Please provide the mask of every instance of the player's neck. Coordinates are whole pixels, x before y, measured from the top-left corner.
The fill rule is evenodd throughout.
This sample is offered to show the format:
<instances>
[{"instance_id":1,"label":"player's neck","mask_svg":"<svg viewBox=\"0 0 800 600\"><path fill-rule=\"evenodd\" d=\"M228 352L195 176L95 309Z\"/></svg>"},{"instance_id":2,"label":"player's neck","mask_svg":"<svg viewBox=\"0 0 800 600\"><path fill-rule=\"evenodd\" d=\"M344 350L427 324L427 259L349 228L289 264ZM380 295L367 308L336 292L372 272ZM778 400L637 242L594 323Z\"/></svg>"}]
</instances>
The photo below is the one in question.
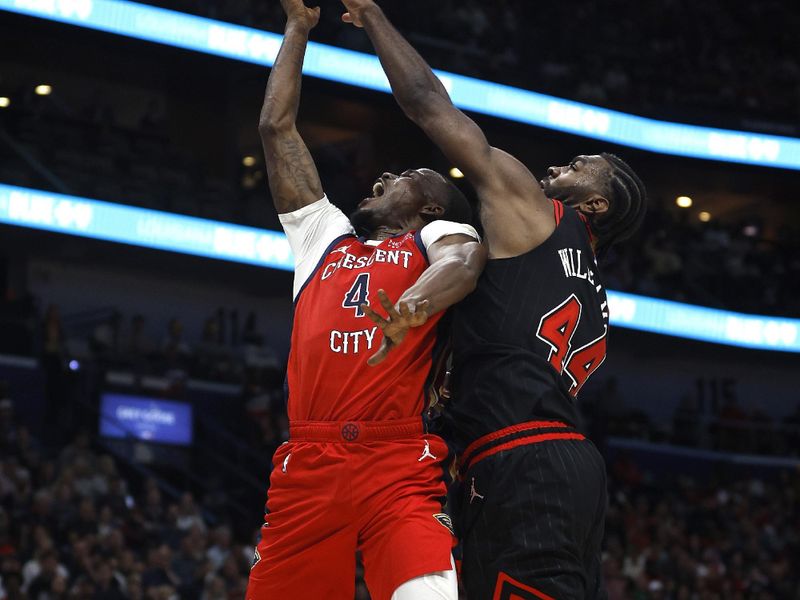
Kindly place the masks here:
<instances>
[{"instance_id":1,"label":"player's neck","mask_svg":"<svg viewBox=\"0 0 800 600\"><path fill-rule=\"evenodd\" d=\"M380 241L406 233L409 230L406 228L402 228L386 226L380 226L368 235L366 239Z\"/></svg>"}]
</instances>

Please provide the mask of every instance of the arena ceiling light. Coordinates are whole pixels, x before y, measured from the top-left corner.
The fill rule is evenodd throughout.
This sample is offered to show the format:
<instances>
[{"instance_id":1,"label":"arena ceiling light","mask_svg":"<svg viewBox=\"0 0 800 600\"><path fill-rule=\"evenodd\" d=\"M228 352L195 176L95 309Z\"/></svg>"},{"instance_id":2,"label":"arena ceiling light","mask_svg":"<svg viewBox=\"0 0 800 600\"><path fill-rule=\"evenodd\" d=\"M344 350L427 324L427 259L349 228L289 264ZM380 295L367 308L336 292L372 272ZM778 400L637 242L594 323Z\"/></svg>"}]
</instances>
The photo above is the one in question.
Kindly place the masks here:
<instances>
[{"instance_id":1,"label":"arena ceiling light","mask_svg":"<svg viewBox=\"0 0 800 600\"><path fill-rule=\"evenodd\" d=\"M243 157L242 162L243 166L247 167L251 167L255 165L256 164L256 160L254 156L252 156L248 155L248 156Z\"/></svg>"},{"instance_id":2,"label":"arena ceiling light","mask_svg":"<svg viewBox=\"0 0 800 600\"><path fill-rule=\"evenodd\" d=\"M449 173L452 178L459 179L464 177L464 175L462 171L456 167L454 167L450 169Z\"/></svg>"},{"instance_id":3,"label":"arena ceiling light","mask_svg":"<svg viewBox=\"0 0 800 600\"><path fill-rule=\"evenodd\" d=\"M10 106L11 102L10 98L3 96L4 97L0 97L0 108L6 108Z\"/></svg>"},{"instance_id":4,"label":"arena ceiling light","mask_svg":"<svg viewBox=\"0 0 800 600\"><path fill-rule=\"evenodd\" d=\"M702 222L709 222L711 219L711 215L709 212L705 211L701 211L698 215L699 220Z\"/></svg>"},{"instance_id":5,"label":"arena ceiling light","mask_svg":"<svg viewBox=\"0 0 800 600\"><path fill-rule=\"evenodd\" d=\"M120 243L289 271L293 271L293 259L286 236L282 233L136 207L0 184L0 224L4 224ZM756 349L800 353L800 320L737 313L608 290L611 325L676 337Z\"/></svg>"},{"instance_id":6,"label":"arena ceiling light","mask_svg":"<svg viewBox=\"0 0 800 600\"><path fill-rule=\"evenodd\" d=\"M40 84L35 87L35 92L37 95L44 96L50 95L52 92L52 87L47 84Z\"/></svg>"},{"instance_id":7,"label":"arena ceiling light","mask_svg":"<svg viewBox=\"0 0 800 600\"><path fill-rule=\"evenodd\" d=\"M692 206L693 202L692 198L687 196L678 196L676 199L676 205L681 208L688 208Z\"/></svg>"},{"instance_id":8,"label":"arena ceiling light","mask_svg":"<svg viewBox=\"0 0 800 600\"><path fill-rule=\"evenodd\" d=\"M646 118L438 70L437 74L458 107L479 113L658 153L764 166L800 170L800 139L683 124ZM50 20L271 67L283 38L277 34L123 0L0 0L0 9ZM302 71L308 75L382 92L390 92L390 87L376 56L310 42Z\"/></svg>"}]
</instances>

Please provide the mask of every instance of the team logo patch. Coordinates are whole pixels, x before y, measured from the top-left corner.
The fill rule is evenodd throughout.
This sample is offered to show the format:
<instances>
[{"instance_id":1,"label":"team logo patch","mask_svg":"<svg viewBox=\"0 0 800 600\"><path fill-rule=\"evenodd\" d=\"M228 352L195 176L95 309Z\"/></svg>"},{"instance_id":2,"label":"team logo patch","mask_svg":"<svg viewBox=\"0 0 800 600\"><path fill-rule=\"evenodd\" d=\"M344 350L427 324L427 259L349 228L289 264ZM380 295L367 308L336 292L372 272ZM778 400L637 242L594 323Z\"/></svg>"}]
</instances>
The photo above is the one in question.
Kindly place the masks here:
<instances>
[{"instance_id":1,"label":"team logo patch","mask_svg":"<svg viewBox=\"0 0 800 600\"><path fill-rule=\"evenodd\" d=\"M360 431L359 427L354 423L345 423L342 428L341 431L342 438L347 441L354 441L358 438Z\"/></svg>"},{"instance_id":2,"label":"team logo patch","mask_svg":"<svg viewBox=\"0 0 800 600\"><path fill-rule=\"evenodd\" d=\"M257 548L256 548L254 552L254 555L251 567L251 569L255 567L258 562L260 562L261 558L260 554Z\"/></svg>"},{"instance_id":3,"label":"team logo patch","mask_svg":"<svg viewBox=\"0 0 800 600\"><path fill-rule=\"evenodd\" d=\"M413 234L408 233L404 236L399 238L394 238L387 241L387 246L391 248L395 248L395 249L399 248L409 239L413 238Z\"/></svg>"},{"instance_id":4,"label":"team logo patch","mask_svg":"<svg viewBox=\"0 0 800 600\"><path fill-rule=\"evenodd\" d=\"M452 535L455 535L453 525L450 516L444 513L437 513L432 516L442 525L449 530Z\"/></svg>"}]
</instances>

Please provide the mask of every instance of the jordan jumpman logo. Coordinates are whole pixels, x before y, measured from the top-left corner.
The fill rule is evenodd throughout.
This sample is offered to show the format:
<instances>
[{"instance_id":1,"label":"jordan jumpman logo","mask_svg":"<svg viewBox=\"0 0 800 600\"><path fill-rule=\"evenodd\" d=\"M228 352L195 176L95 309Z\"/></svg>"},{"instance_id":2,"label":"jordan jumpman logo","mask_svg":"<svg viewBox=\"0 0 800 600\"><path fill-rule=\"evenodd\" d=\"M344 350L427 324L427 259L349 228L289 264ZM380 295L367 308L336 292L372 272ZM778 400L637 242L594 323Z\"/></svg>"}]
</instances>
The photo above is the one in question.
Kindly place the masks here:
<instances>
[{"instance_id":1,"label":"jordan jumpman logo","mask_svg":"<svg viewBox=\"0 0 800 600\"><path fill-rule=\"evenodd\" d=\"M470 501L470 505L476 498L483 500L484 496L480 494L478 494L475 488L475 478L473 477L471 478Z\"/></svg>"},{"instance_id":2,"label":"jordan jumpman logo","mask_svg":"<svg viewBox=\"0 0 800 600\"><path fill-rule=\"evenodd\" d=\"M418 460L418 462L422 462L421 461L426 458L430 458L436 460L437 458L436 456L431 453L429 443L427 439L425 441L425 446L422 454Z\"/></svg>"}]
</instances>

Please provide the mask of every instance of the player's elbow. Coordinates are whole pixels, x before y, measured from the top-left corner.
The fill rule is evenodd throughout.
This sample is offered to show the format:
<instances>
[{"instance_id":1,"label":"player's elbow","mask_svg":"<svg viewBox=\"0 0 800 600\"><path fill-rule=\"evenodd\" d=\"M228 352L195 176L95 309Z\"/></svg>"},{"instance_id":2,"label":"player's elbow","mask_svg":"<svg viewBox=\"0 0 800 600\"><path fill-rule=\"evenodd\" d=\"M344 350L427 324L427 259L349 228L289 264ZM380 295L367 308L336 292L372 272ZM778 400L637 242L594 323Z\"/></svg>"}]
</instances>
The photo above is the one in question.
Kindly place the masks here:
<instances>
[{"instance_id":1,"label":"player's elbow","mask_svg":"<svg viewBox=\"0 0 800 600\"><path fill-rule=\"evenodd\" d=\"M476 289L478 280L483 270L484 262L472 256L460 257L453 261L452 267L456 275L455 279L458 283L459 294L462 298L467 296Z\"/></svg>"},{"instance_id":2,"label":"player's elbow","mask_svg":"<svg viewBox=\"0 0 800 600\"><path fill-rule=\"evenodd\" d=\"M476 289L478 281L485 267L488 256L488 251L485 245L481 243L472 243L470 251L463 259L462 271L466 286L469 289L465 295L472 293Z\"/></svg>"},{"instance_id":3,"label":"player's elbow","mask_svg":"<svg viewBox=\"0 0 800 600\"><path fill-rule=\"evenodd\" d=\"M266 110L261 113L258 126L258 130L262 139L280 136L290 133L295 127L295 123L293 119L276 111L270 110Z\"/></svg>"},{"instance_id":4,"label":"player's elbow","mask_svg":"<svg viewBox=\"0 0 800 600\"><path fill-rule=\"evenodd\" d=\"M483 270L482 266L480 267L477 266L468 262L465 262L462 268L462 270L465 292L465 296L470 294L476 289L479 278Z\"/></svg>"},{"instance_id":5,"label":"player's elbow","mask_svg":"<svg viewBox=\"0 0 800 600\"><path fill-rule=\"evenodd\" d=\"M431 116L431 112L436 103L438 95L426 87L421 86L408 90L406 93L397 95L397 99L400 106L407 117L419 125L423 125Z\"/></svg>"}]
</instances>

